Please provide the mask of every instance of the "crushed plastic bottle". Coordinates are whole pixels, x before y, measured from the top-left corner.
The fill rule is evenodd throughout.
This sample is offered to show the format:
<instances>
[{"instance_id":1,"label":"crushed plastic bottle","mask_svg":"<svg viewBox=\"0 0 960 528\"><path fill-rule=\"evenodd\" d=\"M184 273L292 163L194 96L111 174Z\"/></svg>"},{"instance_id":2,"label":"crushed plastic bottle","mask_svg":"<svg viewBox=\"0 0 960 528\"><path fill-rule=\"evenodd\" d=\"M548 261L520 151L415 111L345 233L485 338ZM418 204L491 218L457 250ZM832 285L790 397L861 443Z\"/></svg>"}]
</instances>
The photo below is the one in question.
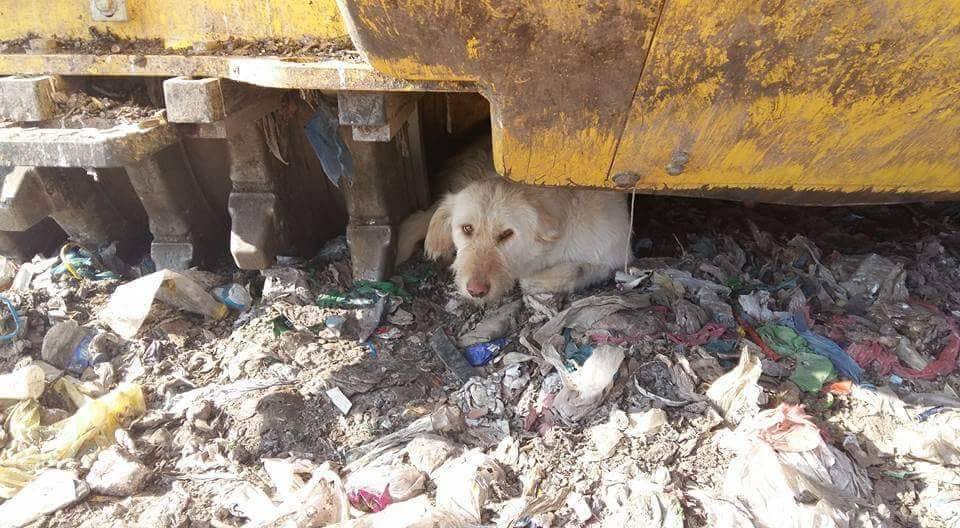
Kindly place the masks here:
<instances>
[{"instance_id":1,"label":"crushed plastic bottle","mask_svg":"<svg viewBox=\"0 0 960 528\"><path fill-rule=\"evenodd\" d=\"M96 341L98 336L94 330L83 327L73 320L66 320L55 325L49 329L42 343L41 355L43 360L56 367L78 375L82 374L85 369L101 362L109 360L110 356Z\"/></svg>"},{"instance_id":2,"label":"crushed plastic bottle","mask_svg":"<svg viewBox=\"0 0 960 528\"><path fill-rule=\"evenodd\" d=\"M253 301L252 297L247 289L242 285L235 283L230 283L215 288L210 292L216 299L231 309L243 312L250 308Z\"/></svg>"}]
</instances>

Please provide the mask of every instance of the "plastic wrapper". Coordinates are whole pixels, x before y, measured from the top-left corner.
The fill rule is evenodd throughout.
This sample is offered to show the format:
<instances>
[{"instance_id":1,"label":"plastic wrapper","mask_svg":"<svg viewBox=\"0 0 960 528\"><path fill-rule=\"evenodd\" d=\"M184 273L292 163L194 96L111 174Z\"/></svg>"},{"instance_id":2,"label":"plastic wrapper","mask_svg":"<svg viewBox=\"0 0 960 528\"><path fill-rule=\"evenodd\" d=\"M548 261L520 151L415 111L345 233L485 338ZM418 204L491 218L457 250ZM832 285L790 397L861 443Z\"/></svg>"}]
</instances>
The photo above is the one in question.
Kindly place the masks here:
<instances>
[{"instance_id":1,"label":"plastic wrapper","mask_svg":"<svg viewBox=\"0 0 960 528\"><path fill-rule=\"evenodd\" d=\"M46 427L40 426L40 406L33 400L25 400L9 413L8 428L12 440L6 449L0 453L0 498L10 498L41 469L73 457L82 449L92 446L101 448L113 443L113 435L117 429L128 424L145 412L144 397L140 385L123 383L114 390L98 399L90 401L65 420Z\"/></svg>"},{"instance_id":2,"label":"plastic wrapper","mask_svg":"<svg viewBox=\"0 0 960 528\"><path fill-rule=\"evenodd\" d=\"M461 516L479 523L483 508L494 497L495 487L503 484L506 477L504 471L494 459L477 449L466 452L462 456L449 460L437 469L433 477L436 487L436 505L438 509Z\"/></svg>"},{"instance_id":3,"label":"plastic wrapper","mask_svg":"<svg viewBox=\"0 0 960 528\"><path fill-rule=\"evenodd\" d=\"M843 452L824 442L819 430L803 412L802 407L782 404L777 408L764 411L749 419L742 421L726 442L737 454L725 473L724 497L738 506L758 526L797 526L821 528L846 528L860 525L860 517L872 515L867 507L873 502L871 483L865 471L850 460Z\"/></svg>"},{"instance_id":4,"label":"plastic wrapper","mask_svg":"<svg viewBox=\"0 0 960 528\"><path fill-rule=\"evenodd\" d=\"M761 362L758 356L751 352L749 347L743 346L738 365L732 370L714 381L705 395L718 407L725 418L732 423L738 423L744 418L756 414L759 408L759 399L763 391L758 384L759 377L762 371Z\"/></svg>"},{"instance_id":5,"label":"plastic wrapper","mask_svg":"<svg viewBox=\"0 0 960 528\"><path fill-rule=\"evenodd\" d=\"M154 300L158 300L176 308L206 316L215 319L221 319L227 315L228 308L214 299L200 284L185 275L169 270L161 270L117 287L100 317L114 332L125 338L130 339L136 336L145 320L150 315Z\"/></svg>"}]
</instances>

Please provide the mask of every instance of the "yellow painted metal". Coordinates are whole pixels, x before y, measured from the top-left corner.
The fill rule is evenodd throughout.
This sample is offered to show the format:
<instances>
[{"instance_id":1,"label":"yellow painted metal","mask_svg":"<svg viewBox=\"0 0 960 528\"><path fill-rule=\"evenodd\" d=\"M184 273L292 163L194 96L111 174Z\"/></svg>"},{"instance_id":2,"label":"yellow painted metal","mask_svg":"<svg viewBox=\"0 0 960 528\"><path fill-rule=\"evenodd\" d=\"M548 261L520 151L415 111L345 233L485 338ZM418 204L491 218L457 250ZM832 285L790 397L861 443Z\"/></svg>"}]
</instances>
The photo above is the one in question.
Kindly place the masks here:
<instances>
[{"instance_id":1,"label":"yellow painted metal","mask_svg":"<svg viewBox=\"0 0 960 528\"><path fill-rule=\"evenodd\" d=\"M93 27L102 32L109 30L121 38L136 39L162 39L167 47L174 48L188 47L197 42L222 41L231 37L246 40L281 38L299 38L306 35L323 39L340 37L346 34L335 1L328 0L127 0L128 22L94 22L91 17L89 0L0 0L0 39L16 39L32 35L44 37L90 38L89 28Z\"/></svg>"},{"instance_id":2,"label":"yellow painted metal","mask_svg":"<svg viewBox=\"0 0 960 528\"><path fill-rule=\"evenodd\" d=\"M953 0L845 0L736 2L695 0L670 0L664 13L611 172L633 171L641 176L639 189L657 191L748 189L857 193L960 193L960 2ZM577 183L604 184L600 178L582 178Z\"/></svg>"},{"instance_id":3,"label":"yellow painted metal","mask_svg":"<svg viewBox=\"0 0 960 528\"><path fill-rule=\"evenodd\" d=\"M642 192L762 198L791 202L889 201L960 196L960 3L956 0L754 0L736 3L725 0L546 1L514 0L338 0L355 41L378 70L408 79L473 80L491 101L496 166L505 176L527 183L614 187L613 177L622 172L636 172Z\"/></svg>"},{"instance_id":4,"label":"yellow painted metal","mask_svg":"<svg viewBox=\"0 0 960 528\"><path fill-rule=\"evenodd\" d=\"M375 0L338 0L354 41L376 69L401 78L475 82L490 102L496 170L511 178L534 183L560 184L605 182L641 71L646 52L664 0L592 0L572 2L563 0L399 0L388 2Z\"/></svg>"}]
</instances>

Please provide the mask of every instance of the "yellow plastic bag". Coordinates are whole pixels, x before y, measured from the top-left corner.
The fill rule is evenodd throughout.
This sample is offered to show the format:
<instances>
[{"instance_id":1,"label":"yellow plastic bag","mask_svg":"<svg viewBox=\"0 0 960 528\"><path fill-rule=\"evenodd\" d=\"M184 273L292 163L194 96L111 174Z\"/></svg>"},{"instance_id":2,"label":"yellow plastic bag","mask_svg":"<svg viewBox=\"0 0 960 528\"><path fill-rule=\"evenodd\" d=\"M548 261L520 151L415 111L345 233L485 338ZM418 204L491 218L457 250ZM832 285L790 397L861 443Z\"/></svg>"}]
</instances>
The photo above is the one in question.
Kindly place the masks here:
<instances>
[{"instance_id":1,"label":"yellow plastic bag","mask_svg":"<svg viewBox=\"0 0 960 528\"><path fill-rule=\"evenodd\" d=\"M95 445L98 449L112 444L116 429L127 425L145 412L145 400L140 385L124 383L109 393L84 405L72 416L48 427L40 426L40 405L34 400L26 400L13 407L8 418L8 429L11 434L11 443L0 455L0 497L5 499L13 496L25 485L31 481L39 470L73 457L84 448Z\"/></svg>"}]
</instances>

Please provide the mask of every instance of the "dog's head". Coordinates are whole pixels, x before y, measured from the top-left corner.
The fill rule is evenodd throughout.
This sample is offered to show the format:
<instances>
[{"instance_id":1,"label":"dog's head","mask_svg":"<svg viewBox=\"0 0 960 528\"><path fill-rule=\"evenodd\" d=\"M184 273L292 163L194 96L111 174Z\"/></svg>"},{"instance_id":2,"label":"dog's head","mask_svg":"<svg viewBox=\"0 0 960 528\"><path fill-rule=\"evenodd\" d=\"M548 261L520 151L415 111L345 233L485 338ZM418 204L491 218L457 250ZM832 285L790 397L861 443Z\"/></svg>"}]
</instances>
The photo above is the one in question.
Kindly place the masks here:
<instances>
[{"instance_id":1,"label":"dog's head","mask_svg":"<svg viewBox=\"0 0 960 528\"><path fill-rule=\"evenodd\" d=\"M497 179L477 181L457 193L447 195L440 203L430 222L424 245L427 257L437 259L456 254L452 267L458 289L462 295L480 303L494 301L511 290L518 279L543 267L542 258L550 245L560 238L560 219L556 204L550 204L543 193L531 188Z\"/></svg>"}]
</instances>

